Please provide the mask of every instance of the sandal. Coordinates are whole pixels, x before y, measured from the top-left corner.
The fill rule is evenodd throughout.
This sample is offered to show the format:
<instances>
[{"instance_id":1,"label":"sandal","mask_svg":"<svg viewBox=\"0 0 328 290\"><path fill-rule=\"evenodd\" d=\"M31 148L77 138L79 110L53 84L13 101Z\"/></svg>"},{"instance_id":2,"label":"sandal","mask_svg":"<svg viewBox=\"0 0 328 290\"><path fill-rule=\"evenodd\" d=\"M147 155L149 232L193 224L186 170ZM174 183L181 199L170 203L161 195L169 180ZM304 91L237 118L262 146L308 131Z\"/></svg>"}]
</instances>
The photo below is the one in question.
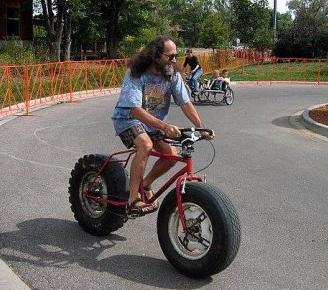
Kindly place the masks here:
<instances>
[{"instance_id":1,"label":"sandal","mask_svg":"<svg viewBox=\"0 0 328 290\"><path fill-rule=\"evenodd\" d=\"M152 204L146 204L142 202L140 198L137 198L129 204L126 205L126 213L129 218L135 218L140 217L153 212L157 210ZM138 203L142 203L142 205L138 205Z\"/></svg>"},{"instance_id":2,"label":"sandal","mask_svg":"<svg viewBox=\"0 0 328 290\"><path fill-rule=\"evenodd\" d=\"M144 189L145 195L147 200L151 199L154 195L154 194L153 190L149 187L144 187ZM158 211L159 206L159 202L157 198L152 204L156 211L157 209Z\"/></svg>"}]
</instances>

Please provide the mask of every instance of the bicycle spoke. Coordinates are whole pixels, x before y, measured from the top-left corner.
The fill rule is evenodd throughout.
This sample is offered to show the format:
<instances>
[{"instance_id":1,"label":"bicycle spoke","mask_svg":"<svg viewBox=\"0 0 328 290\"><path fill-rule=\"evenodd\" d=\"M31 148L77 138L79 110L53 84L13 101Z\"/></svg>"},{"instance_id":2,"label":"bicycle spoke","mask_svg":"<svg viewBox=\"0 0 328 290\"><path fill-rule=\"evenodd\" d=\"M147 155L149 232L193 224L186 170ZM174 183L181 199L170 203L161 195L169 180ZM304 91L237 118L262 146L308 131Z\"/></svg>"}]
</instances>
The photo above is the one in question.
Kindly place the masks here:
<instances>
[{"instance_id":1,"label":"bicycle spoke","mask_svg":"<svg viewBox=\"0 0 328 290\"><path fill-rule=\"evenodd\" d=\"M183 241L178 235L178 238L182 245L188 250L188 246L189 240L187 239L187 235L185 235L185 238L184 236Z\"/></svg>"},{"instance_id":2,"label":"bicycle spoke","mask_svg":"<svg viewBox=\"0 0 328 290\"><path fill-rule=\"evenodd\" d=\"M195 226L197 223L200 223L204 221L207 217L204 212L200 214L190 226L191 227Z\"/></svg>"},{"instance_id":3,"label":"bicycle spoke","mask_svg":"<svg viewBox=\"0 0 328 290\"><path fill-rule=\"evenodd\" d=\"M206 249L209 248L210 244L210 241L209 241L201 236L197 236L194 234L190 232L188 232L189 235L198 240L199 243L203 245Z\"/></svg>"}]
</instances>

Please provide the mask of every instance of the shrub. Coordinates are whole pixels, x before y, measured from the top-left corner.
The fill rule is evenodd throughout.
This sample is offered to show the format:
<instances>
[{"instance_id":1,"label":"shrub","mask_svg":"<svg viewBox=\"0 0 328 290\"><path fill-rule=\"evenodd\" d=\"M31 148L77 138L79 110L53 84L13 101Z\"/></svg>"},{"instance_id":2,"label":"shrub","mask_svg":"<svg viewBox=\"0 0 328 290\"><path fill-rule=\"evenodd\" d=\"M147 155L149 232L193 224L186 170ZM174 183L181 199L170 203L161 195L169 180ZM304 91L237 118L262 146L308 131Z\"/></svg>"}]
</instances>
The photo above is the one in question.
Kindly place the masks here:
<instances>
[{"instance_id":1,"label":"shrub","mask_svg":"<svg viewBox=\"0 0 328 290\"><path fill-rule=\"evenodd\" d=\"M33 45L29 43L25 43L19 40L9 40L7 41L3 41L0 47L0 65L12 65L31 64L48 62L52 60L48 49L45 45L41 43Z\"/></svg>"}]
</instances>

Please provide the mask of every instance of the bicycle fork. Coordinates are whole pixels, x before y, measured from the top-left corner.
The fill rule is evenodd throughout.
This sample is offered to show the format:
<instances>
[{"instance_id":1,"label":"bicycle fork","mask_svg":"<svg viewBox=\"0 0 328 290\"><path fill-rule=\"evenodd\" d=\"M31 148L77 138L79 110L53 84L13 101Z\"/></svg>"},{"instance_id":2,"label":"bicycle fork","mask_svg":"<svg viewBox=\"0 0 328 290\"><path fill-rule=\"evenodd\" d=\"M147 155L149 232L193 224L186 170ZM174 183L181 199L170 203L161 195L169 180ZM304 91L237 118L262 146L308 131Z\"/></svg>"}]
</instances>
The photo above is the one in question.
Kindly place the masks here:
<instances>
[{"instance_id":1,"label":"bicycle fork","mask_svg":"<svg viewBox=\"0 0 328 290\"><path fill-rule=\"evenodd\" d=\"M177 203L179 218L181 222L184 231L186 232L187 230L186 219L184 214L183 203L183 196L186 192L186 182L189 181L196 181L200 182L203 180L200 176L192 174L188 174L187 176L181 176L177 179L176 186L176 191Z\"/></svg>"}]
</instances>

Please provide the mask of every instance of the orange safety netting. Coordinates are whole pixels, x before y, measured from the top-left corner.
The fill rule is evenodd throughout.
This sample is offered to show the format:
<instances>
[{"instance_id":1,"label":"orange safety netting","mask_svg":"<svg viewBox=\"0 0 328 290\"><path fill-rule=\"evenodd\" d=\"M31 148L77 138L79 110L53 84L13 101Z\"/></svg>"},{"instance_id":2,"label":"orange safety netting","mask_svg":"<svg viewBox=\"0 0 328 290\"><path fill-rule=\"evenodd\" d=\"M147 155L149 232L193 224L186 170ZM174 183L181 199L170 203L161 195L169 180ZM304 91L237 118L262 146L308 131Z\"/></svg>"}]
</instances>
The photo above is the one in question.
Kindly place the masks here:
<instances>
[{"instance_id":1,"label":"orange safety netting","mask_svg":"<svg viewBox=\"0 0 328 290\"><path fill-rule=\"evenodd\" d=\"M0 117L11 114L18 113L28 114L33 106L57 102L70 102L87 96L108 93L115 93L121 84L127 67L128 59L117 59L113 60L83 61L77 61L15 66L0 66ZM247 75L247 66L256 64L254 80L259 81L266 79L273 81L279 79L276 67L283 65L284 77L286 81L314 81L320 84L323 72L327 67L328 61L316 59L288 59L272 57L269 52L258 52L250 50L233 50L229 49L197 54L205 75L216 69L241 69ZM183 71L184 57L179 57L177 61L178 70ZM309 74L308 63L315 67L315 76ZM268 70L264 70L265 65L272 65L268 76Z\"/></svg>"}]
</instances>

